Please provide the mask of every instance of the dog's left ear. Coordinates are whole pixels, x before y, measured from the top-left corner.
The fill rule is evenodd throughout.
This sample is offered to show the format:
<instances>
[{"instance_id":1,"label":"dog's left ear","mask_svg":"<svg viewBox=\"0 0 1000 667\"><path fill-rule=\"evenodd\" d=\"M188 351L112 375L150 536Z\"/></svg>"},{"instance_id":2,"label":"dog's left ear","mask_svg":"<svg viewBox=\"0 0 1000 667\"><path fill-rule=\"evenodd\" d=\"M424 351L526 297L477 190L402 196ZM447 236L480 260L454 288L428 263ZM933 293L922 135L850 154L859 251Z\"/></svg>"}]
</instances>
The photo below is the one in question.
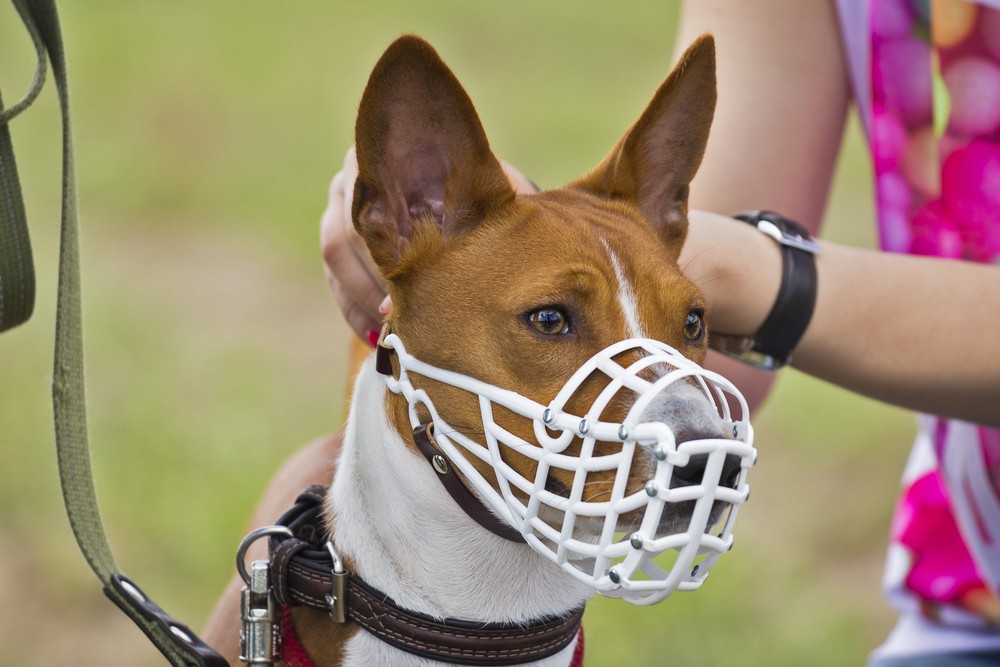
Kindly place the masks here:
<instances>
[{"instance_id":1,"label":"dog's left ear","mask_svg":"<svg viewBox=\"0 0 1000 667\"><path fill-rule=\"evenodd\" d=\"M603 197L628 201L635 204L664 239L676 260L687 231L687 203L689 186L703 158L716 101L715 50L713 37L704 35L688 48L679 63L659 88L644 112L598 167L581 179L570 185Z\"/></svg>"}]
</instances>

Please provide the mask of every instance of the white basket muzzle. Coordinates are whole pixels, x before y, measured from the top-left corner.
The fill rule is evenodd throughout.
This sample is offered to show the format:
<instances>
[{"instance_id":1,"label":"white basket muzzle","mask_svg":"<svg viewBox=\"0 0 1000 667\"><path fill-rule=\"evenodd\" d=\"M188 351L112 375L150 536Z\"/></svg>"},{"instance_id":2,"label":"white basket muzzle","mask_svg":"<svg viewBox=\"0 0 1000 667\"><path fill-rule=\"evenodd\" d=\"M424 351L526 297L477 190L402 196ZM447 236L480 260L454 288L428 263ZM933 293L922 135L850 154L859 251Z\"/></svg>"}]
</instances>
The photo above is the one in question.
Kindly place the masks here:
<instances>
[{"instance_id":1,"label":"white basket muzzle","mask_svg":"<svg viewBox=\"0 0 1000 667\"><path fill-rule=\"evenodd\" d=\"M699 587L720 555L731 548L737 510L748 497L747 471L757 459L745 399L730 381L697 365L666 344L650 339L631 339L611 345L582 365L547 406L516 393L421 361L407 353L398 335L389 333L380 344L396 352L400 377L387 376L388 389L406 398L412 427L419 426L418 409L423 405L433 421L437 444L487 507L521 533L530 547L599 593L641 605L658 603L676 590L693 590ZM450 426L423 389L412 385L410 374L450 385L478 396L485 442L478 442ZM495 404L533 423L534 442L519 438L494 420ZM567 412L566 405L578 403L580 386L599 375L599 395L581 415ZM625 418L603 422L601 416L613 401L627 406ZM516 453L532 462L530 475L523 474L509 464ZM488 480L471 461L484 461L494 473ZM553 483L553 472L573 483Z\"/></svg>"}]
</instances>

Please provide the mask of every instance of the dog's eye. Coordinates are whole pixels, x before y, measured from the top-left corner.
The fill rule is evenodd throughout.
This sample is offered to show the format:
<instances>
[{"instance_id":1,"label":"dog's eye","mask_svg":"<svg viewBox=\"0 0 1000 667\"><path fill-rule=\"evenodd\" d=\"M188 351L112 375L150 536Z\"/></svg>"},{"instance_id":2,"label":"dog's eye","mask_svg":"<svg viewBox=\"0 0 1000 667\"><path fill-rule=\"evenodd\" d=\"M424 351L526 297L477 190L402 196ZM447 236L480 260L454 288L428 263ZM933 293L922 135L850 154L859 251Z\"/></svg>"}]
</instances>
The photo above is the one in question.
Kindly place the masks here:
<instances>
[{"instance_id":1,"label":"dog's eye","mask_svg":"<svg viewBox=\"0 0 1000 667\"><path fill-rule=\"evenodd\" d=\"M689 342L696 343L701 341L704 337L705 329L703 312L699 310L691 310L686 317L684 332L685 337Z\"/></svg>"},{"instance_id":2,"label":"dog's eye","mask_svg":"<svg viewBox=\"0 0 1000 667\"><path fill-rule=\"evenodd\" d=\"M543 308L527 314L526 318L530 326L540 333L548 335L555 335L568 333L570 329L570 324L568 316L560 310L555 308Z\"/></svg>"}]
</instances>

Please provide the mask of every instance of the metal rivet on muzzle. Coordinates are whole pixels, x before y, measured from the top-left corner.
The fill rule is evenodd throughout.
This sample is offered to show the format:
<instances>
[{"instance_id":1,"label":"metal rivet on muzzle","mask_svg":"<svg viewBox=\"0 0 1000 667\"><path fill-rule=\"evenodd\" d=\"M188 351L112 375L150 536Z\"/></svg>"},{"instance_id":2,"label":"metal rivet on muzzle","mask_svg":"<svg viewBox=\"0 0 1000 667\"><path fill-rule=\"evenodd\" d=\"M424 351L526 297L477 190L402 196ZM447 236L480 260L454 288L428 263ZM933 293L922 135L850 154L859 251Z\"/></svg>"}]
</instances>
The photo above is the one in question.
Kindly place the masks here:
<instances>
[{"instance_id":1,"label":"metal rivet on muzzle","mask_svg":"<svg viewBox=\"0 0 1000 667\"><path fill-rule=\"evenodd\" d=\"M443 456L437 454L432 457L431 463L434 469L440 474L447 474L449 470L448 464L446 460Z\"/></svg>"},{"instance_id":2,"label":"metal rivet on muzzle","mask_svg":"<svg viewBox=\"0 0 1000 667\"><path fill-rule=\"evenodd\" d=\"M656 445L653 449L654 456L657 460L662 461L667 458L667 453L665 449L660 445Z\"/></svg>"},{"instance_id":3,"label":"metal rivet on muzzle","mask_svg":"<svg viewBox=\"0 0 1000 667\"><path fill-rule=\"evenodd\" d=\"M652 497L656 497L658 493L658 484L654 481L649 481L645 486L645 491L648 496Z\"/></svg>"},{"instance_id":4,"label":"metal rivet on muzzle","mask_svg":"<svg viewBox=\"0 0 1000 667\"><path fill-rule=\"evenodd\" d=\"M620 440L624 441L628 439L628 431L624 424L621 424L618 430L618 436Z\"/></svg>"},{"instance_id":5,"label":"metal rivet on muzzle","mask_svg":"<svg viewBox=\"0 0 1000 667\"><path fill-rule=\"evenodd\" d=\"M588 420L584 419L579 422L578 431L581 436L586 435L589 430L589 425Z\"/></svg>"},{"instance_id":6,"label":"metal rivet on muzzle","mask_svg":"<svg viewBox=\"0 0 1000 667\"><path fill-rule=\"evenodd\" d=\"M696 564L692 569L691 572L691 576L696 576L699 571L700 567L701 566Z\"/></svg>"},{"instance_id":7,"label":"metal rivet on muzzle","mask_svg":"<svg viewBox=\"0 0 1000 667\"><path fill-rule=\"evenodd\" d=\"M554 420L555 416L553 411L551 408L547 408L543 411L542 418L543 422L547 424L552 424Z\"/></svg>"},{"instance_id":8,"label":"metal rivet on muzzle","mask_svg":"<svg viewBox=\"0 0 1000 667\"><path fill-rule=\"evenodd\" d=\"M630 543L633 548L637 549L641 549L643 546L643 539L641 535L635 532L630 539Z\"/></svg>"},{"instance_id":9,"label":"metal rivet on muzzle","mask_svg":"<svg viewBox=\"0 0 1000 667\"><path fill-rule=\"evenodd\" d=\"M618 584L621 582L621 576L619 571L615 568L611 568L608 572L608 576L613 583Z\"/></svg>"}]
</instances>

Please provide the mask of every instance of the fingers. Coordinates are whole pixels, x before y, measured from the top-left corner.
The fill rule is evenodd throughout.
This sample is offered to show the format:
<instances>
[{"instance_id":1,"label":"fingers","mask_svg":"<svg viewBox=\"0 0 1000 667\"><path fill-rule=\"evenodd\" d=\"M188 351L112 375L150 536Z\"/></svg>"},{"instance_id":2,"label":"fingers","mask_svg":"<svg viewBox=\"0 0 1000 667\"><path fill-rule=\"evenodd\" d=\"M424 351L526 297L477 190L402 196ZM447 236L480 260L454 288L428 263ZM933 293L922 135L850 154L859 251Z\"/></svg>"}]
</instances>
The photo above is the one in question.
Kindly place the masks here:
<instances>
[{"instance_id":1,"label":"fingers","mask_svg":"<svg viewBox=\"0 0 1000 667\"><path fill-rule=\"evenodd\" d=\"M500 160L501 166L510 181L515 187L516 192L520 194L534 194L539 192L539 188L519 170L503 160Z\"/></svg>"},{"instance_id":2,"label":"fingers","mask_svg":"<svg viewBox=\"0 0 1000 667\"><path fill-rule=\"evenodd\" d=\"M343 167L333 178L330 185L328 204L321 218L320 239L326 277L333 293L348 323L358 336L366 340L369 331L380 327L382 318L378 309L386 293L385 284L374 264L363 241L354 230L351 217L351 209L354 185L357 174L356 156L352 147L346 154Z\"/></svg>"}]
</instances>

